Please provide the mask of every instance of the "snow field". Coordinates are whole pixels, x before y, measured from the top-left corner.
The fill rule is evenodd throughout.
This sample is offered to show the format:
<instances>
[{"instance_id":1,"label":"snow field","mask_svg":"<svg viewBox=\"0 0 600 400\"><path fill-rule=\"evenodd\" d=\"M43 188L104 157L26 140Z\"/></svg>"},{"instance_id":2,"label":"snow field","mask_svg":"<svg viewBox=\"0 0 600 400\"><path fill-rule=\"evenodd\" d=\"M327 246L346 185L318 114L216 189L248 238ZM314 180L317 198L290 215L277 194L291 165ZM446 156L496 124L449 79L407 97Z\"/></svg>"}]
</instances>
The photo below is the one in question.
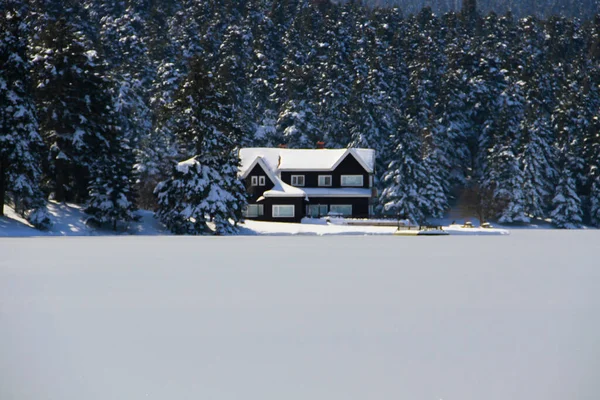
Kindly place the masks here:
<instances>
[{"instance_id":1,"label":"snow field","mask_svg":"<svg viewBox=\"0 0 600 400\"><path fill-rule=\"evenodd\" d=\"M119 237L0 239L0 399L15 400L35 399L85 400L106 399L388 399L585 400L598 399L600 362L600 271L597 260L598 231L522 231L503 237L451 237L419 239L396 237Z\"/></svg>"}]
</instances>

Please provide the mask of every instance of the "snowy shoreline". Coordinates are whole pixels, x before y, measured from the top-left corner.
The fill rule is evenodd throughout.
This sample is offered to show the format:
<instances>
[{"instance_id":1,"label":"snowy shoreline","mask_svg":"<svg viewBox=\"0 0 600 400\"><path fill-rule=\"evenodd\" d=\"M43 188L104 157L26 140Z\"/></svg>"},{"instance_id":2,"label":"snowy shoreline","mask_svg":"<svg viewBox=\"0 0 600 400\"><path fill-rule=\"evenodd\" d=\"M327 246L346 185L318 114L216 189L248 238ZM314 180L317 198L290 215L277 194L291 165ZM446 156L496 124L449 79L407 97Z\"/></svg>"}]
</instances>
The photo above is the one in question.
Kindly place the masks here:
<instances>
[{"instance_id":1,"label":"snowy shoreline","mask_svg":"<svg viewBox=\"0 0 600 400\"><path fill-rule=\"evenodd\" d=\"M69 236L151 236L172 235L154 216L153 212L145 210L137 211L141 218L139 222L130 224L128 230L115 232L110 230L98 229L89 226L85 223L87 216L80 205L49 202L48 210L53 219L54 225L47 231L41 231L34 228L10 208L5 206L4 210L6 215L0 218L0 237L36 237ZM241 224L239 233L234 236L340 236L374 235L391 236L397 231L397 226L351 225L339 220L329 223L323 219L307 219L301 223L268 222L248 220ZM477 226L466 228L447 219L433 221L435 225L442 226L444 231L452 236L456 235L465 236L500 236L509 235L512 230L530 229L537 230L557 230L548 223L538 225L518 226L513 227L495 226L491 228L482 228Z\"/></svg>"}]
</instances>

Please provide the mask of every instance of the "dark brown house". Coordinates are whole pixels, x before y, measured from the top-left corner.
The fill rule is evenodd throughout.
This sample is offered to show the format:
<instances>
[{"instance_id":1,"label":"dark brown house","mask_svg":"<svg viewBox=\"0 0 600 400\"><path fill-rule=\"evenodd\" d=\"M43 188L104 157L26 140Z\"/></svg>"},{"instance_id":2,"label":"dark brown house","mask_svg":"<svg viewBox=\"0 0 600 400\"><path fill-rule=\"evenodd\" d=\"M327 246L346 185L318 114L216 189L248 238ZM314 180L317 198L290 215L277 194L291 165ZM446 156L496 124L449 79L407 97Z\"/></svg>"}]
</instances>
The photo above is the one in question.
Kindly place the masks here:
<instances>
[{"instance_id":1,"label":"dark brown house","mask_svg":"<svg viewBox=\"0 0 600 400\"><path fill-rule=\"evenodd\" d=\"M303 217L319 217L327 215L339 215L360 218L366 218L372 215L373 185L373 177L375 161L375 151L370 149L290 149L268 148L245 148L240 150L241 167L239 173L245 184L250 197L248 207L245 213L246 218L259 220L287 222L300 222Z\"/></svg>"}]
</instances>

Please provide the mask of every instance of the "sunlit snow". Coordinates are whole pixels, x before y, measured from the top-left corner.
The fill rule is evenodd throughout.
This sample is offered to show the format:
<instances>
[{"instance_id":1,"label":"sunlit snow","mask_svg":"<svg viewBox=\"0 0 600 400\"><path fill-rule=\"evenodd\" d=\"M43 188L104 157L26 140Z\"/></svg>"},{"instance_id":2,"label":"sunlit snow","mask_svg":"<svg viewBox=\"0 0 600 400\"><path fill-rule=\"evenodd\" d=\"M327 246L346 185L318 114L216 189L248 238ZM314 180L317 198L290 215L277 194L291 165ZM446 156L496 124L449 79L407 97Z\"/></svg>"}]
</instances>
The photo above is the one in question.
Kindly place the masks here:
<instances>
[{"instance_id":1,"label":"sunlit snow","mask_svg":"<svg viewBox=\"0 0 600 400\"><path fill-rule=\"evenodd\" d=\"M404 237L120 237L0 239L0 399L120 400L155 399L287 399L374 399L597 400L599 391L600 351L600 271L597 258L598 231L521 230L509 236L416 238Z\"/></svg>"}]
</instances>

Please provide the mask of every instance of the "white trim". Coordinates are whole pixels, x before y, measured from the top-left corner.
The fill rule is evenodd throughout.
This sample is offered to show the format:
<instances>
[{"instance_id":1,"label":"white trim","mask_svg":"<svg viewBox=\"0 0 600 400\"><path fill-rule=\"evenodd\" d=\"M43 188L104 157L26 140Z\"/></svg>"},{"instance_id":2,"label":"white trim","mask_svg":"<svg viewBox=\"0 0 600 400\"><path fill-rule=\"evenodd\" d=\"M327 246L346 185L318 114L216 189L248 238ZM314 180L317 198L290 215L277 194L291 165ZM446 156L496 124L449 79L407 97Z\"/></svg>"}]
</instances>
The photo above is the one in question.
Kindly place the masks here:
<instances>
[{"instance_id":1,"label":"white trim","mask_svg":"<svg viewBox=\"0 0 600 400\"><path fill-rule=\"evenodd\" d=\"M291 185L297 187L304 187L305 185L305 175L291 175ZM301 180L301 184L297 181ZM294 181L295 180L298 182L294 183ZM300 178L302 179L297 179Z\"/></svg>"},{"instance_id":2,"label":"white trim","mask_svg":"<svg viewBox=\"0 0 600 400\"><path fill-rule=\"evenodd\" d=\"M363 187L364 185L364 176L361 174L348 174L346 175L341 175L340 180L340 186L345 187ZM361 184L351 185L345 184L343 183L344 179L350 177L360 177Z\"/></svg>"},{"instance_id":3,"label":"white trim","mask_svg":"<svg viewBox=\"0 0 600 400\"><path fill-rule=\"evenodd\" d=\"M256 176L252 176L251 179L251 186L258 186L258 177Z\"/></svg>"},{"instance_id":4,"label":"white trim","mask_svg":"<svg viewBox=\"0 0 600 400\"><path fill-rule=\"evenodd\" d=\"M318 175L318 186L321 187L331 187L333 182L332 175ZM329 177L330 182L329 185L321 185L321 178L327 178L325 177Z\"/></svg>"},{"instance_id":5,"label":"white trim","mask_svg":"<svg viewBox=\"0 0 600 400\"><path fill-rule=\"evenodd\" d=\"M263 175L259 176L259 186L266 186L266 181L265 176L261 176Z\"/></svg>"},{"instance_id":6,"label":"white trim","mask_svg":"<svg viewBox=\"0 0 600 400\"><path fill-rule=\"evenodd\" d=\"M352 154L353 156L365 170L365 171L369 173L373 173L373 171L365 162L362 158L353 148L349 148L338 160L332 167L331 169L332 171L336 169L341 162L349 155L347 154Z\"/></svg>"},{"instance_id":7,"label":"white trim","mask_svg":"<svg viewBox=\"0 0 600 400\"><path fill-rule=\"evenodd\" d=\"M288 204L282 205L278 205L274 204L273 206L272 204L272 217L275 218L294 218L295 216L295 206L293 205ZM288 215L281 216L279 210L279 208L288 208L291 207L292 212L292 216ZM278 210L276 213L276 209Z\"/></svg>"}]
</instances>

